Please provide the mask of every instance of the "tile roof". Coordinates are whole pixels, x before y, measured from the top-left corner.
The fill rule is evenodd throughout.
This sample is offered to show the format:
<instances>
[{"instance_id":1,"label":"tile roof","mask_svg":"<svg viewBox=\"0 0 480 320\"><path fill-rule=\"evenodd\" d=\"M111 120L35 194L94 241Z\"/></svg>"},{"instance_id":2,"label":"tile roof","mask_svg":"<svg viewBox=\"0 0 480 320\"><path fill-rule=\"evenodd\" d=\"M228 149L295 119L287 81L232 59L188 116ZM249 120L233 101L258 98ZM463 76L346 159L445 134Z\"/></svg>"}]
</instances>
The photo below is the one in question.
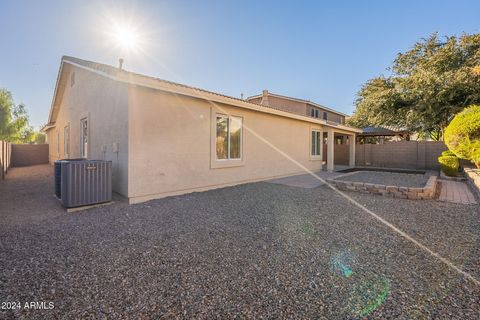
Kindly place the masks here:
<instances>
[{"instance_id":1,"label":"tile roof","mask_svg":"<svg viewBox=\"0 0 480 320\"><path fill-rule=\"evenodd\" d=\"M250 109L311 122L318 123L332 127L336 127L348 131L359 132L358 129L349 127L344 125L333 125L317 119L313 119L304 114L293 112L289 112L279 108L265 106L238 98L206 90L199 88L178 83L121 69L113 66L96 62L85 60L70 56L62 56L62 64L65 63L95 71L119 81L122 81L141 86L151 87L155 89L168 91L174 93L193 96L209 100L216 101ZM59 73L53 101L52 108L47 126L51 126L54 122L52 118L53 110L56 106L55 97L60 77Z\"/></svg>"}]
</instances>

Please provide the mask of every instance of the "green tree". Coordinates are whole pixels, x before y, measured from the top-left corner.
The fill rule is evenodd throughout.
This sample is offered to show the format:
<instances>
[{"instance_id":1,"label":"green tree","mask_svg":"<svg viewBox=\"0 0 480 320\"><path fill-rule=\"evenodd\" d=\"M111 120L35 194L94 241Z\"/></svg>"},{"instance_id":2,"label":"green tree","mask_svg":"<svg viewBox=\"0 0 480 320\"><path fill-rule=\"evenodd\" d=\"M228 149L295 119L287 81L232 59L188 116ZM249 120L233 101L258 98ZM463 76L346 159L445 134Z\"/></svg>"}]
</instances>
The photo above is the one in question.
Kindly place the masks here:
<instances>
[{"instance_id":1,"label":"green tree","mask_svg":"<svg viewBox=\"0 0 480 320\"><path fill-rule=\"evenodd\" d=\"M45 134L38 131L35 131L33 135L33 137L31 141L35 143L36 144L45 144L46 140L46 138Z\"/></svg>"},{"instance_id":2,"label":"green tree","mask_svg":"<svg viewBox=\"0 0 480 320\"><path fill-rule=\"evenodd\" d=\"M472 104L480 103L480 34L469 35L465 34L459 37L451 36L441 40L436 33L428 38L416 43L412 49L398 55L390 69L391 73L388 77L382 76L370 80L362 87L357 96L355 114L348 120L348 124L359 127L388 125L405 127L413 131L427 133L438 139L443 138L443 131L453 116L464 108Z\"/></svg>"},{"instance_id":3,"label":"green tree","mask_svg":"<svg viewBox=\"0 0 480 320\"><path fill-rule=\"evenodd\" d=\"M30 126L27 112L25 106L22 104L15 105L11 94L8 90L0 89L0 140L8 141L14 143L26 143L34 141L35 137L35 133L32 127Z\"/></svg>"}]
</instances>

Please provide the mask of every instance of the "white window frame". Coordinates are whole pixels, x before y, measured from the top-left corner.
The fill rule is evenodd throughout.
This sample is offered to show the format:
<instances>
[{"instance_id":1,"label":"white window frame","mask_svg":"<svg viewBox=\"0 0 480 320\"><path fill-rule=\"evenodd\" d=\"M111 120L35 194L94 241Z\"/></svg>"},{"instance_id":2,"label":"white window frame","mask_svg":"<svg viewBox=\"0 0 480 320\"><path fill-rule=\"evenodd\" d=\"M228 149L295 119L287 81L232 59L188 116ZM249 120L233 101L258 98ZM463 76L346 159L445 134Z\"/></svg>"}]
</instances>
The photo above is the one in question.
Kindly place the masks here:
<instances>
[{"instance_id":1,"label":"white window frame","mask_svg":"<svg viewBox=\"0 0 480 320\"><path fill-rule=\"evenodd\" d=\"M210 165L211 169L223 168L241 166L245 165L244 145L245 141L244 134L244 123L245 119L241 116L236 114L227 114L216 109L212 106L211 113L211 158ZM227 132L228 136L228 157L230 152L230 125L232 118L237 118L241 121L240 146L240 158L236 158L218 159L216 151L216 125L217 117L224 117L228 118L229 128Z\"/></svg>"},{"instance_id":2,"label":"white window frame","mask_svg":"<svg viewBox=\"0 0 480 320\"><path fill-rule=\"evenodd\" d=\"M70 124L67 124L64 128L64 156L65 158L69 158L70 154Z\"/></svg>"},{"instance_id":3,"label":"white window frame","mask_svg":"<svg viewBox=\"0 0 480 320\"><path fill-rule=\"evenodd\" d=\"M322 142L323 136L323 128L312 126L311 125L309 132L309 154L310 160L321 161L323 157L323 140ZM320 146L319 150L320 154L316 155L317 154L312 154L312 150L313 144L316 142L313 140L312 133L317 131L320 139Z\"/></svg>"},{"instance_id":4,"label":"white window frame","mask_svg":"<svg viewBox=\"0 0 480 320\"><path fill-rule=\"evenodd\" d=\"M91 126L90 120L88 116L83 116L85 117L81 117L80 122L80 158L83 158L88 159L89 154L90 140L91 142L90 131L90 124ZM83 122L86 121L87 123L86 133L87 135L87 145L85 150L84 139Z\"/></svg>"},{"instance_id":5,"label":"white window frame","mask_svg":"<svg viewBox=\"0 0 480 320\"><path fill-rule=\"evenodd\" d=\"M57 135L56 133L57 147L57 156L60 157L60 132L61 131L57 130L56 131Z\"/></svg>"}]
</instances>

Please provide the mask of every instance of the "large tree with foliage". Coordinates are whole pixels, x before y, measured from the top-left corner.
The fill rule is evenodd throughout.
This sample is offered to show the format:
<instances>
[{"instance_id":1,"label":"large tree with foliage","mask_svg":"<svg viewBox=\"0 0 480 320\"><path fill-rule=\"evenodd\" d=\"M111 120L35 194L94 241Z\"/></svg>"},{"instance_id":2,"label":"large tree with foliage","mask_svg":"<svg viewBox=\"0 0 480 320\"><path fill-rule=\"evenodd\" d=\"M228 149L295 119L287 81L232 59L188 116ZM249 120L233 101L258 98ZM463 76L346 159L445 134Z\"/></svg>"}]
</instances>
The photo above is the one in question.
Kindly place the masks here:
<instances>
[{"instance_id":1,"label":"large tree with foliage","mask_svg":"<svg viewBox=\"0 0 480 320\"><path fill-rule=\"evenodd\" d=\"M11 93L4 89L0 89L0 140L8 141L14 143L25 143L34 142L39 139L37 136L38 135L29 124L29 120L25 106L22 104L15 105Z\"/></svg>"},{"instance_id":2,"label":"large tree with foliage","mask_svg":"<svg viewBox=\"0 0 480 320\"><path fill-rule=\"evenodd\" d=\"M467 106L480 103L480 34L469 35L465 34L459 37L452 36L441 39L437 34L433 35L416 43L408 52L398 54L390 70L390 76L382 76L369 80L360 90L357 97L355 115L349 119L348 124L359 127L370 126L395 126L404 127L416 132L427 133L434 137L443 137L443 131L453 116Z\"/></svg>"}]
</instances>

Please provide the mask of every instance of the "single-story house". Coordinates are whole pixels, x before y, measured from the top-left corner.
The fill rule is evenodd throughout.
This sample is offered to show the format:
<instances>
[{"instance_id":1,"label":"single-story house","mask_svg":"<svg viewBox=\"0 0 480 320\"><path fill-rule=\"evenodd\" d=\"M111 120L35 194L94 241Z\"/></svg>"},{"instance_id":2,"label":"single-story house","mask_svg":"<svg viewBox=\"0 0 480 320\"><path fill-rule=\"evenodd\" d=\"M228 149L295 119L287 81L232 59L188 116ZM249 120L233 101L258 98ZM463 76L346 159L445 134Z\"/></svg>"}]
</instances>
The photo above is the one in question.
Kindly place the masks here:
<instances>
[{"instance_id":1,"label":"single-story house","mask_svg":"<svg viewBox=\"0 0 480 320\"><path fill-rule=\"evenodd\" d=\"M349 135L355 142L355 135L362 131L342 124L302 114L294 113L232 97L127 71L121 68L65 56L61 63L47 125L43 128L50 146L49 157L50 162L66 158L110 159L113 163L113 190L129 199L130 204L157 198L298 174L306 170L317 171L322 169L323 133L328 133L328 155L327 168L333 170L333 141L335 134ZM350 166L355 164L355 143L350 143Z\"/></svg>"}]
</instances>

